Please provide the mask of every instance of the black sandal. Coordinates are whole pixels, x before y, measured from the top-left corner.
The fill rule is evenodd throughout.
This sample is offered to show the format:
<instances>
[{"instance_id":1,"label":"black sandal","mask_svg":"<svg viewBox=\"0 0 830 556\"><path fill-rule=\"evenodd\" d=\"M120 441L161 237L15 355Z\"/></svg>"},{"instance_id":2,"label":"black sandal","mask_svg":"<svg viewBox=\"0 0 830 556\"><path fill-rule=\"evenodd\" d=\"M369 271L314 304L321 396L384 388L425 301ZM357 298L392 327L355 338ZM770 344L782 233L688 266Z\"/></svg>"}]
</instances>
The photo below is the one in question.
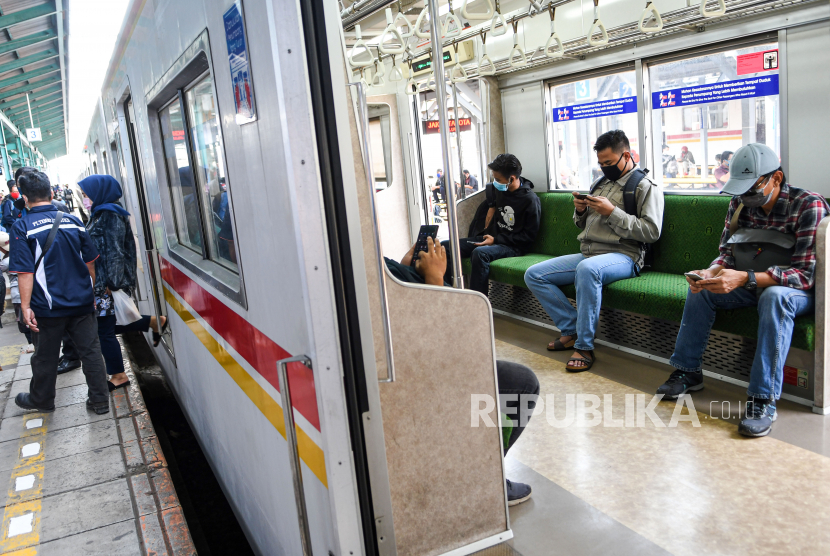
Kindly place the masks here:
<instances>
[{"instance_id":1,"label":"black sandal","mask_svg":"<svg viewBox=\"0 0 830 556\"><path fill-rule=\"evenodd\" d=\"M109 392L113 392L115 390L128 387L130 385L130 381L128 380L125 382L118 385L114 385L111 381L107 381Z\"/></svg>"},{"instance_id":2,"label":"black sandal","mask_svg":"<svg viewBox=\"0 0 830 556\"><path fill-rule=\"evenodd\" d=\"M569 342L563 344L561 341L561 337L552 342L548 344L547 349L549 351L565 351L571 349L574 345L577 338L575 335Z\"/></svg>"},{"instance_id":3,"label":"black sandal","mask_svg":"<svg viewBox=\"0 0 830 556\"><path fill-rule=\"evenodd\" d=\"M573 372L581 372L589 370L595 362L595 359L593 350L584 351L578 349L574 350L583 357L573 357L569 359L566 369ZM582 366L573 366L569 363L579 361L585 364Z\"/></svg>"},{"instance_id":4,"label":"black sandal","mask_svg":"<svg viewBox=\"0 0 830 556\"><path fill-rule=\"evenodd\" d=\"M165 317L165 322L161 327L158 333L154 331L152 335L154 348L158 346L161 340L162 336L165 332L169 322L169 318Z\"/></svg>"}]
</instances>

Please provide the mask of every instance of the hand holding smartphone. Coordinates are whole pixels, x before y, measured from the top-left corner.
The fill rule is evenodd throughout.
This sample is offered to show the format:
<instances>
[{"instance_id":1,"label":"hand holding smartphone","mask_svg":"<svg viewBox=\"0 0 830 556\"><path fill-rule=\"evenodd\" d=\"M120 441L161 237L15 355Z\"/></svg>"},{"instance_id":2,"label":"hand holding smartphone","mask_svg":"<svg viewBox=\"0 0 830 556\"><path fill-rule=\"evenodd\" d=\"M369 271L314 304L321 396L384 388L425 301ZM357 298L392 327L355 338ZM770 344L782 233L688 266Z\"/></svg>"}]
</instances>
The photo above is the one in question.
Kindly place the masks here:
<instances>
[{"instance_id":1,"label":"hand holding smartphone","mask_svg":"<svg viewBox=\"0 0 830 556\"><path fill-rule=\"evenodd\" d=\"M683 275L695 282L705 279L703 277L693 272L688 272Z\"/></svg>"},{"instance_id":2,"label":"hand holding smartphone","mask_svg":"<svg viewBox=\"0 0 830 556\"><path fill-rule=\"evenodd\" d=\"M435 240L438 232L439 226L435 225L422 225L420 228L414 251L411 259L410 266L414 267L419 257L419 252L427 252L427 238L430 237Z\"/></svg>"},{"instance_id":3,"label":"hand holding smartphone","mask_svg":"<svg viewBox=\"0 0 830 556\"><path fill-rule=\"evenodd\" d=\"M590 200L594 199L589 195L585 194L579 194L574 196L576 199L583 200L588 201L586 200Z\"/></svg>"}]
</instances>

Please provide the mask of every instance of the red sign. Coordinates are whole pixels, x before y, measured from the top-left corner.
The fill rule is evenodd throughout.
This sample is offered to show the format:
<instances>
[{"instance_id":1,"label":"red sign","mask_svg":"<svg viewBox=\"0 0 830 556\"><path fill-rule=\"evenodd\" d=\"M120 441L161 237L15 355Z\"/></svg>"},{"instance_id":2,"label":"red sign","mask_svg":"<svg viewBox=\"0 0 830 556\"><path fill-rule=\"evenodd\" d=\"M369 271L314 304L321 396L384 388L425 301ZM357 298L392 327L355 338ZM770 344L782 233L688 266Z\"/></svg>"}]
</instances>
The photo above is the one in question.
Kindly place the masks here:
<instances>
[{"instance_id":1,"label":"red sign","mask_svg":"<svg viewBox=\"0 0 830 556\"><path fill-rule=\"evenodd\" d=\"M184 130L173 130L172 133L172 137L174 141L183 141L185 137L185 133Z\"/></svg>"},{"instance_id":2,"label":"red sign","mask_svg":"<svg viewBox=\"0 0 830 556\"><path fill-rule=\"evenodd\" d=\"M778 49L747 54L737 56L737 75L743 75L778 70L779 68Z\"/></svg>"},{"instance_id":3,"label":"red sign","mask_svg":"<svg viewBox=\"0 0 830 556\"><path fill-rule=\"evenodd\" d=\"M439 120L428 120L423 122L423 134L429 134L440 133L440 124ZM467 117L459 118L460 131L467 131L471 130L471 118ZM451 119L448 119L450 133L455 133L455 118Z\"/></svg>"}]
</instances>

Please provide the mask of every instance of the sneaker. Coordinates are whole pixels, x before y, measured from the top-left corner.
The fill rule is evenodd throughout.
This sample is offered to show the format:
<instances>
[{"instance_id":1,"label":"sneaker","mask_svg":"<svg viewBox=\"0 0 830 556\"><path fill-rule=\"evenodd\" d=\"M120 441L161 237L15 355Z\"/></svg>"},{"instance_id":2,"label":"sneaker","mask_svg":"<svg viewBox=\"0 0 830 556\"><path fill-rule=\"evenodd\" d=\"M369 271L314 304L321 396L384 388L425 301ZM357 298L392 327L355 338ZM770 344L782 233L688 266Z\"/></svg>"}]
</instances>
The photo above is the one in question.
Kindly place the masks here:
<instances>
[{"instance_id":1,"label":"sneaker","mask_svg":"<svg viewBox=\"0 0 830 556\"><path fill-rule=\"evenodd\" d=\"M81 362L78 360L73 361L65 359L61 359L58 365L57 370L57 374L59 375L81 367Z\"/></svg>"},{"instance_id":2,"label":"sneaker","mask_svg":"<svg viewBox=\"0 0 830 556\"><path fill-rule=\"evenodd\" d=\"M702 372L690 372L679 370L675 370L666 382L657 389L657 394L663 394L665 399L674 400L681 396L687 392L698 391L703 388L703 377Z\"/></svg>"},{"instance_id":3,"label":"sneaker","mask_svg":"<svg viewBox=\"0 0 830 556\"><path fill-rule=\"evenodd\" d=\"M777 414L775 402L767 399L753 398L748 398L745 418L739 423L738 432L743 435L750 437L760 437L768 435L771 430L773 422L777 419Z\"/></svg>"},{"instance_id":4,"label":"sneaker","mask_svg":"<svg viewBox=\"0 0 830 556\"><path fill-rule=\"evenodd\" d=\"M36 406L31 400L29 393L19 393L15 398L15 404L19 407L26 410L35 410L43 412L54 412L55 410L54 404L51 408L44 408Z\"/></svg>"},{"instance_id":5,"label":"sneaker","mask_svg":"<svg viewBox=\"0 0 830 556\"><path fill-rule=\"evenodd\" d=\"M87 409L95 412L96 414L101 415L108 413L110 410L109 406L109 402L94 403L89 399L87 399L86 404Z\"/></svg>"},{"instance_id":6,"label":"sneaker","mask_svg":"<svg viewBox=\"0 0 830 556\"><path fill-rule=\"evenodd\" d=\"M529 485L508 480L506 480L508 502L508 506L514 506L522 503L528 500L531 496L532 489Z\"/></svg>"}]
</instances>

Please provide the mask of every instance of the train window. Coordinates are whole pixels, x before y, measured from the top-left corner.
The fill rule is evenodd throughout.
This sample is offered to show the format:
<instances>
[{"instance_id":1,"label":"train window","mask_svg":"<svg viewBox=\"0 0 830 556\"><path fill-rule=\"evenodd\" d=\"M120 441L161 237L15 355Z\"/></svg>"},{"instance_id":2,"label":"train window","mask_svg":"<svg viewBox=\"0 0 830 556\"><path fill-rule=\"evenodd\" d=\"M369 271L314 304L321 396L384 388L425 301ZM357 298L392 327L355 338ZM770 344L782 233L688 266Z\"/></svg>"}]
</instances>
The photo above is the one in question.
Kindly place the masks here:
<instances>
[{"instance_id":1,"label":"train window","mask_svg":"<svg viewBox=\"0 0 830 556\"><path fill-rule=\"evenodd\" d=\"M386 104L368 104L369 136L375 185L376 190L386 189L393 184L392 164L391 137L390 107Z\"/></svg>"},{"instance_id":2,"label":"train window","mask_svg":"<svg viewBox=\"0 0 830 556\"><path fill-rule=\"evenodd\" d=\"M740 147L753 142L763 143L780 153L780 118L778 88L778 47L775 42L742 48L734 48L648 66L648 79L652 94L648 103L652 112L653 147L655 158L663 163L653 163L655 178L662 179L665 190L685 190L717 193L728 178L728 167L717 170L721 153L735 151Z\"/></svg>"},{"instance_id":3,"label":"train window","mask_svg":"<svg viewBox=\"0 0 830 556\"><path fill-rule=\"evenodd\" d=\"M615 73L550 85L549 90L550 105L553 109L552 144L554 148L551 159L554 167L551 172L555 189L568 189L587 190L602 174L596 161L593 145L601 134L614 129L622 129L628 137L634 162L639 162L639 129L635 91L636 79L634 70Z\"/></svg>"},{"instance_id":4,"label":"train window","mask_svg":"<svg viewBox=\"0 0 830 556\"><path fill-rule=\"evenodd\" d=\"M199 191L202 196L203 220L208 239L208 252L209 258L236 271L236 253L231 215L228 198L226 175L222 154L221 136L211 77L207 76L185 92L185 101L188 111L189 126Z\"/></svg>"},{"instance_id":5,"label":"train window","mask_svg":"<svg viewBox=\"0 0 830 556\"><path fill-rule=\"evenodd\" d=\"M172 196L177 237L179 243L201 254L203 253L203 245L196 186L194 182L185 135L185 125L180 102L177 98L171 104L159 111L159 116L169 182Z\"/></svg>"}]
</instances>

